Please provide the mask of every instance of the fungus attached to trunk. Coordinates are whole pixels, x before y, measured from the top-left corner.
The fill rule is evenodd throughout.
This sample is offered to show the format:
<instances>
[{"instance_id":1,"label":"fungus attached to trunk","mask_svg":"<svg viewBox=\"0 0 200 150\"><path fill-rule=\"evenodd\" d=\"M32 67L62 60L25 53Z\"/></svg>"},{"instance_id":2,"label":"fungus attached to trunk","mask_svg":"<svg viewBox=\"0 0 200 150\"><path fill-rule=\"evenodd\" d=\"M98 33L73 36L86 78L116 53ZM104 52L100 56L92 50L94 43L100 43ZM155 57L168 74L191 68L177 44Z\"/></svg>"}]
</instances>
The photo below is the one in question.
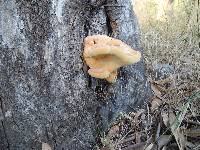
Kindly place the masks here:
<instances>
[{"instance_id":1,"label":"fungus attached to trunk","mask_svg":"<svg viewBox=\"0 0 200 150\"><path fill-rule=\"evenodd\" d=\"M133 64L139 61L141 57L141 53L138 51L133 50L132 48L123 42L117 39L112 38L105 35L94 35L92 36L87 36L84 40L84 51L83 56L86 63L90 68L87 72L93 77L94 77L102 79L106 79L108 82L113 83L116 81L117 75L117 69L123 66Z\"/></svg>"}]
</instances>

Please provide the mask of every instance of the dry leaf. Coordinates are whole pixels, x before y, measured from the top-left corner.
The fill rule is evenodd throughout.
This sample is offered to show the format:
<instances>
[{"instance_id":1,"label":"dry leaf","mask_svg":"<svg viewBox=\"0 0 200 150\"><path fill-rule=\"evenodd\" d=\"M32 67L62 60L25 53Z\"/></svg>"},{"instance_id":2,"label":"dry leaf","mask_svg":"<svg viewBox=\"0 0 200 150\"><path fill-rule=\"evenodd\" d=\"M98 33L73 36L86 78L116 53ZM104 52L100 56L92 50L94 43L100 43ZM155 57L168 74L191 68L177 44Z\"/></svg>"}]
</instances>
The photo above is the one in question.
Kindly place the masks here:
<instances>
[{"instance_id":1,"label":"dry leaf","mask_svg":"<svg viewBox=\"0 0 200 150\"><path fill-rule=\"evenodd\" d=\"M163 85L167 83L170 83L173 79L173 77L171 76L167 77L167 78L160 80L155 81L153 82L159 85Z\"/></svg>"},{"instance_id":2,"label":"dry leaf","mask_svg":"<svg viewBox=\"0 0 200 150\"><path fill-rule=\"evenodd\" d=\"M167 113L165 112L161 112L162 118L164 123L166 127L169 127L169 117Z\"/></svg>"},{"instance_id":3,"label":"dry leaf","mask_svg":"<svg viewBox=\"0 0 200 150\"><path fill-rule=\"evenodd\" d=\"M151 103L151 110L154 111L158 109L158 108L162 103L161 99L160 99L156 97L154 97Z\"/></svg>"},{"instance_id":4,"label":"dry leaf","mask_svg":"<svg viewBox=\"0 0 200 150\"><path fill-rule=\"evenodd\" d=\"M175 122L178 121L175 115L171 110L169 113L169 121L171 129L171 131L175 138L179 148L179 150L184 150L185 148L185 138L179 127L180 126L176 126L177 123Z\"/></svg>"},{"instance_id":5,"label":"dry leaf","mask_svg":"<svg viewBox=\"0 0 200 150\"><path fill-rule=\"evenodd\" d=\"M164 113L161 113L163 120L164 124L168 127L170 127L171 131L174 136L176 141L179 148L179 150L184 150L185 146L185 138L179 127L180 124L179 123L180 119L177 119L175 115L172 111L169 111L168 114L163 112Z\"/></svg>"},{"instance_id":6,"label":"dry leaf","mask_svg":"<svg viewBox=\"0 0 200 150\"><path fill-rule=\"evenodd\" d=\"M159 139L157 143L158 143L158 149L162 149L161 148L169 143L171 139L171 136L169 135L161 135L161 137Z\"/></svg>"},{"instance_id":7,"label":"dry leaf","mask_svg":"<svg viewBox=\"0 0 200 150\"><path fill-rule=\"evenodd\" d=\"M111 127L108 133L109 138L111 138L115 135L119 133L119 126L117 125L115 125Z\"/></svg>"},{"instance_id":8,"label":"dry leaf","mask_svg":"<svg viewBox=\"0 0 200 150\"><path fill-rule=\"evenodd\" d=\"M158 85L152 84L151 83L151 88L153 91L155 95L161 96L162 95L161 90Z\"/></svg>"},{"instance_id":9,"label":"dry leaf","mask_svg":"<svg viewBox=\"0 0 200 150\"><path fill-rule=\"evenodd\" d=\"M144 149L147 150L153 150L153 147L156 145L152 143L150 145L149 144L147 148Z\"/></svg>"},{"instance_id":10,"label":"dry leaf","mask_svg":"<svg viewBox=\"0 0 200 150\"><path fill-rule=\"evenodd\" d=\"M184 135L191 137L200 137L200 128L192 128L190 129L186 129L183 131Z\"/></svg>"},{"instance_id":11,"label":"dry leaf","mask_svg":"<svg viewBox=\"0 0 200 150\"><path fill-rule=\"evenodd\" d=\"M141 139L141 133L137 132L135 134L136 140L135 138L136 143L141 143L142 142Z\"/></svg>"}]
</instances>

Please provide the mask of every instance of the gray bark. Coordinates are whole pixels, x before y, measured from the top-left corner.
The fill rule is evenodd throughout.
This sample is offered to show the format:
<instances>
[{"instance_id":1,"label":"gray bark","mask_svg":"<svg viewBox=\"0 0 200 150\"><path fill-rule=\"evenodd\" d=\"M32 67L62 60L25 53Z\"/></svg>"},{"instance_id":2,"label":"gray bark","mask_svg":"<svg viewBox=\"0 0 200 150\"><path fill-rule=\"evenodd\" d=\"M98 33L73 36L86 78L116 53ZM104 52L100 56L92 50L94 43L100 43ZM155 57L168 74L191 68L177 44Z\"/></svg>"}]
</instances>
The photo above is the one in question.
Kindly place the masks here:
<instances>
[{"instance_id":1,"label":"gray bark","mask_svg":"<svg viewBox=\"0 0 200 150\"><path fill-rule=\"evenodd\" d=\"M104 81L92 78L87 73L87 67L84 63L82 58L83 48L83 40L87 35L104 34L120 39L134 48L141 50L139 46L139 30L137 20L132 8L130 0L69 0L0 0L0 149L5 150L26 150L33 149L37 150L41 149L42 142L48 143L54 150L75 150L92 149L96 143L94 142L97 135L96 129L102 126L102 132L106 129L112 121L116 119L120 112L126 112L135 110L139 106L144 105L150 94L146 81L143 61L131 66L125 67L119 70L119 74L117 82L111 85Z\"/></svg>"}]
</instances>

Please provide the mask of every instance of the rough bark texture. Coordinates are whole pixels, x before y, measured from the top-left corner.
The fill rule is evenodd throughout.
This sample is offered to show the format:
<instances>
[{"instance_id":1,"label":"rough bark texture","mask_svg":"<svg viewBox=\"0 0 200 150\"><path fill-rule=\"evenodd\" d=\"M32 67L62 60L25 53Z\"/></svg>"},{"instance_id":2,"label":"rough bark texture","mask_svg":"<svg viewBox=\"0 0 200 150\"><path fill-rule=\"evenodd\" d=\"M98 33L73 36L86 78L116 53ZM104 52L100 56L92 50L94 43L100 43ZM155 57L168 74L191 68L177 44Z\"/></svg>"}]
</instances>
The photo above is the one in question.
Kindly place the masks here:
<instances>
[{"instance_id":1,"label":"rough bark texture","mask_svg":"<svg viewBox=\"0 0 200 150\"><path fill-rule=\"evenodd\" d=\"M135 110L138 106L143 105L149 96L149 89L147 85L144 70L143 62L130 66L121 69L116 83L112 85L100 80L89 77L87 73L87 67L82 60L83 44L83 40L87 35L100 34L105 34L120 39L126 43L139 50L139 30L137 20L133 12L130 0L25 0L0 0L0 149L5 150L28 150L32 149L37 150L41 149L42 142L47 142L54 150L88 150L94 147L97 127L103 127L104 131L108 126L120 113Z\"/></svg>"}]
</instances>

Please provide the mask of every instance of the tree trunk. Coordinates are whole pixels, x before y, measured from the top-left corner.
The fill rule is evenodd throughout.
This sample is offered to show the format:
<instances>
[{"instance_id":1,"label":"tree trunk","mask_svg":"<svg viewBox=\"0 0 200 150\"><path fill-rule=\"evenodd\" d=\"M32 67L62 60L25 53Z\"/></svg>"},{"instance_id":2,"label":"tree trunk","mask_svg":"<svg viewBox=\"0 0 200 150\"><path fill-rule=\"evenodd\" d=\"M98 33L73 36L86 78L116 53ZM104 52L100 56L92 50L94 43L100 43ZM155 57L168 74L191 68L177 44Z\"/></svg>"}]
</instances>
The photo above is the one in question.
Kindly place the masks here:
<instances>
[{"instance_id":1,"label":"tree trunk","mask_svg":"<svg viewBox=\"0 0 200 150\"><path fill-rule=\"evenodd\" d=\"M37 150L41 149L42 142L50 145L52 149L59 150L88 150L93 148L95 144L96 132L97 127L101 127L104 132L111 122L116 119L120 112L124 113L135 110L139 106L143 105L150 95L150 91L146 81L143 60L136 64L120 69L117 82L113 84L109 84L105 81L88 77L87 68L82 58L83 48L83 40L87 35L104 34L120 39L134 48L140 50L139 43L139 30L137 20L133 12L130 0L24 0L0 0L0 150L28 150L32 149Z\"/></svg>"}]
</instances>

